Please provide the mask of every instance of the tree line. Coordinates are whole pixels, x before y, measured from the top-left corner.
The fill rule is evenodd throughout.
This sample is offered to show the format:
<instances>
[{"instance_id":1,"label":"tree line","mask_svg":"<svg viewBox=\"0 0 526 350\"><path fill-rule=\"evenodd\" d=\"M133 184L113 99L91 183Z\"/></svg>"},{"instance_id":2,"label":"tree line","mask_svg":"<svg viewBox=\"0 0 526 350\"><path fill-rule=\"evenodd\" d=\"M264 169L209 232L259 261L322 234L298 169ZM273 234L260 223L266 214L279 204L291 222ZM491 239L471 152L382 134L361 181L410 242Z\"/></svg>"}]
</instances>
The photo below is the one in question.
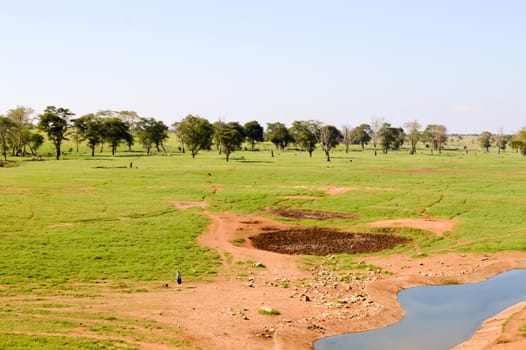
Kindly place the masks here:
<instances>
[{"instance_id":1,"label":"tree line","mask_svg":"<svg viewBox=\"0 0 526 350\"><path fill-rule=\"evenodd\" d=\"M380 151L385 154L392 150L398 150L407 142L410 154L416 154L418 144L422 143L433 151L441 153L448 141L447 127L440 124L429 124L425 128L416 120L407 123L400 127L396 127L380 118L372 119L370 124L363 123L353 128L347 125L340 128L315 120L295 120L289 128L281 122L267 123L265 130L256 119L246 123L217 121L213 123L197 115L190 114L180 121L172 124L172 129L181 145L181 152L190 151L193 158L202 150L209 150L213 147L228 160L233 152L240 149L246 141L252 151L258 142L268 141L275 145L276 149L283 150L292 146L308 153L310 158L317 146L324 152L326 160L330 162L330 152L341 143L347 153L351 144L360 145L363 150L366 145L372 144L375 156ZM45 142L44 133L55 148L56 160L60 159L63 141L72 139L78 149L80 143L85 142L94 157L97 146L102 153L105 145L109 145L113 156L120 144L125 144L130 152L135 142L139 142L148 155L154 148L159 152L166 152L164 143L169 137L169 127L161 121L151 118L143 118L133 111L118 111L104 110L88 114L75 118L75 114L67 108L51 106L46 107L43 113L33 118L34 111L27 107L19 106L7 111L6 115L0 115L0 141L3 158L7 160L7 155L16 156L37 155L38 148ZM495 146L499 153L509 145L526 156L526 127L513 135L505 135L500 131L494 134L487 131L482 132L478 138L479 145L488 152L490 147Z\"/></svg>"}]
</instances>

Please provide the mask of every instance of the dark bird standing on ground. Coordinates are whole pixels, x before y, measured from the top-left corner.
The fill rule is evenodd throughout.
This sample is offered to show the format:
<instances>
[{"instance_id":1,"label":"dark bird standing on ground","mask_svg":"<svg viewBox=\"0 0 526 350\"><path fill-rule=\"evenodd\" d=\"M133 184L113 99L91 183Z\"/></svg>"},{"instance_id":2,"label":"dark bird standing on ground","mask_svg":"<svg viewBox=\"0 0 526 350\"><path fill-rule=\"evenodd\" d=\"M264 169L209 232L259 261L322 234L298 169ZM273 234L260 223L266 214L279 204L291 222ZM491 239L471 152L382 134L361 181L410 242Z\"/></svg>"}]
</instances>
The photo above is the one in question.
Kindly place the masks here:
<instances>
[{"instance_id":1,"label":"dark bird standing on ground","mask_svg":"<svg viewBox=\"0 0 526 350\"><path fill-rule=\"evenodd\" d=\"M176 283L180 285L182 283L182 279L181 275L179 271L177 271L176 276L176 281L178 282Z\"/></svg>"}]
</instances>

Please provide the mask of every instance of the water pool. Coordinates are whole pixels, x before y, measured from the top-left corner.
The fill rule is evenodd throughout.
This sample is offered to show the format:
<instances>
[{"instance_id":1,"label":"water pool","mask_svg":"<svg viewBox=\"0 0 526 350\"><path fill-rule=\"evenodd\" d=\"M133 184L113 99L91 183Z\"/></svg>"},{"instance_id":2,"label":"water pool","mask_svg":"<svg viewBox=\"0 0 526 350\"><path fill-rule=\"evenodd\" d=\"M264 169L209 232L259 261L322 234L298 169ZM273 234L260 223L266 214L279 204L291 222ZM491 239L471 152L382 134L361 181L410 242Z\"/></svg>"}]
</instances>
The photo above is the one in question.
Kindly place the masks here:
<instances>
[{"instance_id":1,"label":"water pool","mask_svg":"<svg viewBox=\"0 0 526 350\"><path fill-rule=\"evenodd\" d=\"M526 299L526 269L509 271L479 283L459 285L417 287L404 290L398 294L398 301L406 313L405 318L391 326L364 332L347 334L325 338L315 342L314 346L316 350L341 350L345 349L376 350L385 349L394 350L398 349L402 350L442 350L449 349L468 339L479 328L483 321L497 314L505 309Z\"/></svg>"}]
</instances>

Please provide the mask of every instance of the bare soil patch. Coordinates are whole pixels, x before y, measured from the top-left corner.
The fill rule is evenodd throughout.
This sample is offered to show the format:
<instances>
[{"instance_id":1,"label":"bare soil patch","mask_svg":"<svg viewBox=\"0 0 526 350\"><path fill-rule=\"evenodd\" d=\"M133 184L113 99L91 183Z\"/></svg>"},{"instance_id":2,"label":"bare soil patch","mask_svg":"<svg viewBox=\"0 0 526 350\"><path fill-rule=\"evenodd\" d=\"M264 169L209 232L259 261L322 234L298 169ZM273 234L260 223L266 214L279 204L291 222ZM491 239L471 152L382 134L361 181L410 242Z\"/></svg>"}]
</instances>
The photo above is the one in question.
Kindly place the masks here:
<instances>
[{"instance_id":1,"label":"bare soil patch","mask_svg":"<svg viewBox=\"0 0 526 350\"><path fill-rule=\"evenodd\" d=\"M270 211L272 214L288 218L301 219L326 220L333 219L355 219L361 217L357 214L350 214L331 212L312 210L307 210L293 209L284 208L280 209L275 209Z\"/></svg>"},{"instance_id":2,"label":"bare soil patch","mask_svg":"<svg viewBox=\"0 0 526 350\"><path fill-rule=\"evenodd\" d=\"M349 187L342 187L322 186L296 186L296 188L298 188L310 190L317 190L324 191L327 195L331 196L336 195L343 194L353 190L355 188Z\"/></svg>"},{"instance_id":3,"label":"bare soil patch","mask_svg":"<svg viewBox=\"0 0 526 350\"><path fill-rule=\"evenodd\" d=\"M29 191L33 189L31 188L13 187L1 187L0 190L2 192L12 192L25 191Z\"/></svg>"},{"instance_id":4,"label":"bare soil patch","mask_svg":"<svg viewBox=\"0 0 526 350\"><path fill-rule=\"evenodd\" d=\"M312 196L304 195L291 195L289 196L281 196L278 198L285 199L294 199L311 200L317 200L323 197Z\"/></svg>"},{"instance_id":5,"label":"bare soil patch","mask_svg":"<svg viewBox=\"0 0 526 350\"><path fill-rule=\"evenodd\" d=\"M170 203L177 209L181 210L185 210L194 207L198 207L205 208L207 203L203 202L181 201L171 201Z\"/></svg>"},{"instance_id":6,"label":"bare soil patch","mask_svg":"<svg viewBox=\"0 0 526 350\"><path fill-rule=\"evenodd\" d=\"M410 239L387 234L355 233L350 233L340 232L332 229L312 227L314 228L298 228L286 230L281 230L263 233L256 236L248 237L256 248L279 253L297 255L297 254L322 256L333 254L347 253L351 254L370 253L392 248L397 245L409 242Z\"/></svg>"},{"instance_id":7,"label":"bare soil patch","mask_svg":"<svg viewBox=\"0 0 526 350\"><path fill-rule=\"evenodd\" d=\"M68 227L72 227L76 225L77 224L71 223L55 223L57 224L52 224L46 227L47 228L51 228Z\"/></svg>"},{"instance_id":8,"label":"bare soil patch","mask_svg":"<svg viewBox=\"0 0 526 350\"><path fill-rule=\"evenodd\" d=\"M382 220L374 222L368 223L369 226L376 227L410 227L430 231L438 235L438 236L442 236L446 232L453 231L454 226L457 222L454 220L430 219L421 219L413 218L411 219L404 219Z\"/></svg>"}]
</instances>

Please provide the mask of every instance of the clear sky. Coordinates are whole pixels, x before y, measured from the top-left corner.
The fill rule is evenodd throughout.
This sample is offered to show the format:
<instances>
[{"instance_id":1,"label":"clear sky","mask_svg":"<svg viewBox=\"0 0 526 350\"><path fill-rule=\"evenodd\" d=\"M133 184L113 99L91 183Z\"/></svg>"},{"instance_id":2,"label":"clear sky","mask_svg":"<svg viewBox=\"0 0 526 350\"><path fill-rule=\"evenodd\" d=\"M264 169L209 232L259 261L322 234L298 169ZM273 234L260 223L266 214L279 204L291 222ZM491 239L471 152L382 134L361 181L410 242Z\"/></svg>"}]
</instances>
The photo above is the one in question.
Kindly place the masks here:
<instances>
[{"instance_id":1,"label":"clear sky","mask_svg":"<svg viewBox=\"0 0 526 350\"><path fill-rule=\"evenodd\" d=\"M19 105L32 107L38 114L48 105L65 107L80 115L105 109L136 110L141 116L157 118L171 124L192 112L210 120L240 121L257 120L265 126L267 122L281 121L289 125L295 120L316 119L338 127L368 122L373 118L383 118L395 127L416 119L422 124L439 123L446 125L449 132L516 131L526 124L526 0L494 0L337 1L283 0L185 0L0 0L0 114Z\"/></svg>"}]
</instances>

